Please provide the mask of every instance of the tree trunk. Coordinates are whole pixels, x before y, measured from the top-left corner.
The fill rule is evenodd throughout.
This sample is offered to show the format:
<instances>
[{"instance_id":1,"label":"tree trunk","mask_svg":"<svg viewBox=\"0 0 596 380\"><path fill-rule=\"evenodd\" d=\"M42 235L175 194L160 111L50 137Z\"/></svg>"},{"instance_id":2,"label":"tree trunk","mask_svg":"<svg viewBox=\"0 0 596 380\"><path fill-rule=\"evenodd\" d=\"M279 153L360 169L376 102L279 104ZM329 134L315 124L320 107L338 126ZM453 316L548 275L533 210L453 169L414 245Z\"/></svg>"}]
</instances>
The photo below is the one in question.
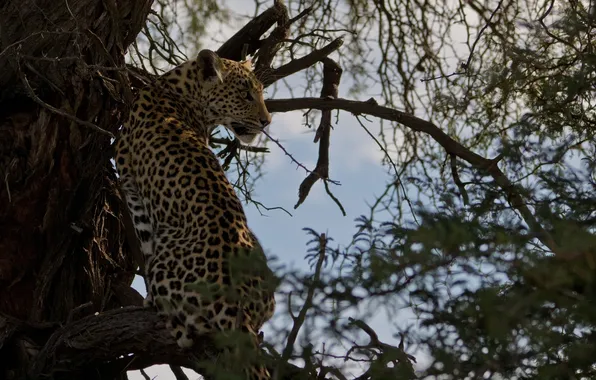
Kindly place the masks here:
<instances>
[{"instance_id":1,"label":"tree trunk","mask_svg":"<svg viewBox=\"0 0 596 380\"><path fill-rule=\"evenodd\" d=\"M44 344L48 337L41 328L38 335L27 334L27 342L22 339L29 327L51 326L89 314L133 303L130 293L135 264L125 239L122 218L123 211L111 158L111 137L123 122L131 92L125 69L124 56L126 47L133 42L147 16L152 0L66 0L4 0L0 6L0 316L0 379L22 378L27 367L28 352Z\"/></svg>"}]
</instances>

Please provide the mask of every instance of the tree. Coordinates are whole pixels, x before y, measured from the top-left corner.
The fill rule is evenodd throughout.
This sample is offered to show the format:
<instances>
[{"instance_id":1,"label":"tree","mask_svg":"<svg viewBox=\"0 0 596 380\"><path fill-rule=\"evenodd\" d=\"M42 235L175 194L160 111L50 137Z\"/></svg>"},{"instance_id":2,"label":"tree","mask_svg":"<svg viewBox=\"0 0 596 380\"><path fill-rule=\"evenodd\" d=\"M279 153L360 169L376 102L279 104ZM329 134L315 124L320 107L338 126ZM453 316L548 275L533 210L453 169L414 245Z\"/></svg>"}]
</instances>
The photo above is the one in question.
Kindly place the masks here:
<instances>
[{"instance_id":1,"label":"tree","mask_svg":"<svg viewBox=\"0 0 596 380\"><path fill-rule=\"evenodd\" d=\"M282 377L347 378L349 362L368 362L358 379L413 378L590 378L594 376L594 226L593 47L594 4L585 2L511 1L426 3L340 0L305 2L301 0L264 6L256 1L254 17L217 51L232 60L255 54L257 72L266 85L279 88L290 74L301 73L305 90L289 99L271 98L266 105L274 113L307 108L306 125L320 118L315 137L320 149L315 169L309 169L284 150L293 161L307 170L296 206L308 201L309 190L319 181L343 212L342 200L333 195L334 182L329 176L332 110L348 111L369 131L365 114L382 120L378 132L369 132L385 155L387 188L357 222L353 241L336 249L330 236L309 230L312 240L306 255L314 269L311 274L287 273L280 295L286 302L279 312L292 323L277 342L268 338L273 372L292 359L303 359L298 367L283 368ZM0 189L0 308L2 327L0 372L7 378L125 378L125 371L160 362L202 370L188 354L178 350L155 315L139 307L141 297L130 285L139 263L138 248L130 233L112 164L110 146L136 89L165 67L184 60L185 51L197 50L196 36L206 32L204 21L216 16L225 24L232 16L223 3L206 0L182 3L163 1L43 2L7 0L0 5L0 142L2 185ZM212 139L227 167L236 166L238 191L250 202L251 179L258 180L265 145L246 148L218 135ZM381 308L394 313L406 307L420 319L415 325L400 325L402 345L390 345L367 324L368 310ZM380 90L376 100L357 101L337 97L341 78L353 97L371 97L370 88ZM410 354L427 357L430 364L414 373ZM194 354L207 359L217 354L207 343ZM334 343L328 352L321 349L321 337ZM247 162L253 163L251 178L243 175ZM249 161L238 159L242 150ZM176 22L184 14L189 22Z\"/></svg>"}]
</instances>

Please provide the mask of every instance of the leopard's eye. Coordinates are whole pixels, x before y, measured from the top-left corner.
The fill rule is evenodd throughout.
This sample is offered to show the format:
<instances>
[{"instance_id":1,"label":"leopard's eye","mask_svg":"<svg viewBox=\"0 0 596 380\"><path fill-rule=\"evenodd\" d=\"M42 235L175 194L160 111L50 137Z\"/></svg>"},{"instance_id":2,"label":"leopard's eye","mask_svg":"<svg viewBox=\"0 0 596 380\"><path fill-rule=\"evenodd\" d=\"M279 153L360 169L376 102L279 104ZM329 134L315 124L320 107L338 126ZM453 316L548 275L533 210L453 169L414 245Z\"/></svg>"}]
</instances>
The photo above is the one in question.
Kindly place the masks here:
<instances>
[{"instance_id":1,"label":"leopard's eye","mask_svg":"<svg viewBox=\"0 0 596 380\"><path fill-rule=\"evenodd\" d=\"M245 92L245 96L244 96L246 100L250 101L254 100L254 99L251 93L249 92Z\"/></svg>"}]
</instances>

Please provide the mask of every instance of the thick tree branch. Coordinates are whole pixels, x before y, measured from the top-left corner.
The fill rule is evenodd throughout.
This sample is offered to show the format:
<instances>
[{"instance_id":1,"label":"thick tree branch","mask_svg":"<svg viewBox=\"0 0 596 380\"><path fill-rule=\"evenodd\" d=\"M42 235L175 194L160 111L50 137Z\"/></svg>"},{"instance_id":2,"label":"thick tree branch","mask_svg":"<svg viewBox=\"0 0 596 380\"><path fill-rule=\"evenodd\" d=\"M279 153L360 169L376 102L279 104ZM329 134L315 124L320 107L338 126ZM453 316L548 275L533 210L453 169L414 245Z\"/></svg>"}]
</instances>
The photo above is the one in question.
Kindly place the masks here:
<instances>
[{"instance_id":1,"label":"thick tree branch","mask_svg":"<svg viewBox=\"0 0 596 380\"><path fill-rule=\"evenodd\" d=\"M484 171L491 175L497 184L505 193L509 203L520 213L534 235L538 239L555 254L564 257L565 253L561 251L552 237L541 225L526 204L518 189L498 167L499 158L495 159L487 159L471 151L450 137L438 127L431 122L419 118L405 112L382 106L377 105L374 100L365 102L342 99L301 98L297 99L283 99L267 100L267 107L272 112L287 112L300 109L312 109L327 110L340 109L356 115L366 114L388 120L397 122L415 131L428 134L443 147L448 154L453 154L467 162L477 169Z\"/></svg>"},{"instance_id":2,"label":"thick tree branch","mask_svg":"<svg viewBox=\"0 0 596 380\"><path fill-rule=\"evenodd\" d=\"M222 57L238 61L242 59L241 55L244 44L249 45L246 54L253 55L261 46L261 42L260 37L277 22L279 22L280 18L287 17L287 10L282 3L276 1L273 7L266 10L248 23L227 41L217 50L217 54Z\"/></svg>"},{"instance_id":3,"label":"thick tree branch","mask_svg":"<svg viewBox=\"0 0 596 380\"><path fill-rule=\"evenodd\" d=\"M0 346L15 337L17 333L26 332L28 336L46 335L53 330L46 344L31 361L27 375L32 379L43 378L51 374L55 375L61 372L84 375L91 370L94 374L101 373L104 378L114 378L126 371L145 368L157 364L169 364L175 367L183 366L201 373L202 369L199 360L216 360L218 352L213 343L207 336L201 339L191 352L180 349L166 329L162 319L153 310L132 306L112 310L89 316L67 324L56 330L56 324L26 325L7 317L0 316ZM287 364L284 371L286 375L282 379L308 379L300 368Z\"/></svg>"},{"instance_id":4,"label":"thick tree branch","mask_svg":"<svg viewBox=\"0 0 596 380\"><path fill-rule=\"evenodd\" d=\"M136 307L127 307L89 316L69 324L54 332L44 347L34 359L30 367L29 376L37 378L45 374L63 371L71 372L84 369L84 367L101 367L109 361L113 372L143 368L154 364L173 364L197 369L196 363L189 359L189 353L181 350L166 330L162 321L153 310ZM206 357L214 355L207 344L195 349L196 354ZM114 358L121 358L114 363Z\"/></svg>"},{"instance_id":5,"label":"thick tree branch","mask_svg":"<svg viewBox=\"0 0 596 380\"><path fill-rule=\"evenodd\" d=\"M279 50L283 41L287 39L290 33L289 29L290 27L288 11L282 0L274 0L274 8L278 8L277 24L268 37L261 41L261 45L257 54L258 60L255 68L257 73L261 73L270 70L271 64L275 56Z\"/></svg>"}]
</instances>

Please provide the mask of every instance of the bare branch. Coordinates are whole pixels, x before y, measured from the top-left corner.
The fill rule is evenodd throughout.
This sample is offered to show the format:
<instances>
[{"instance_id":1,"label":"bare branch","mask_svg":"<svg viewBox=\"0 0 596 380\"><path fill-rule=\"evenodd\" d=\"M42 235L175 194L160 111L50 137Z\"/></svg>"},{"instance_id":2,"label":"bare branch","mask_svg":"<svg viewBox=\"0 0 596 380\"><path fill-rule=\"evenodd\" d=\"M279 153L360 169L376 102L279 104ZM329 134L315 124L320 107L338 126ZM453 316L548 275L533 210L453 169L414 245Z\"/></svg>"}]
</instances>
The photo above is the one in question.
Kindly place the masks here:
<instances>
[{"instance_id":1,"label":"bare branch","mask_svg":"<svg viewBox=\"0 0 596 380\"><path fill-rule=\"evenodd\" d=\"M283 367L291 357L296 340L299 332L306 319L307 312L312 306L315 292L319 282L323 263L325 262L328 239L325 234L320 234L318 237L319 254L312 281L308 289L304 303L297 317L292 317L293 321L293 326L288 336L287 341L276 369L271 380L279 380L283 378L284 371Z\"/></svg>"},{"instance_id":2,"label":"bare branch","mask_svg":"<svg viewBox=\"0 0 596 380\"><path fill-rule=\"evenodd\" d=\"M324 59L342 46L344 42L342 38L337 38L327 45L320 49L315 50L303 57L293 60L286 64L263 75L262 81L265 87L266 87L281 79L307 68Z\"/></svg>"},{"instance_id":3,"label":"bare branch","mask_svg":"<svg viewBox=\"0 0 596 380\"><path fill-rule=\"evenodd\" d=\"M326 110L322 112L320 124L316 132L314 142L319 142L319 147L318 160L315 169L304 179L299 188L299 198L294 208L295 209L304 202L314 184L320 179L326 182L328 178L329 168L329 151L331 127L331 110ZM323 86L321 92L321 98L337 98L339 85L342 73L342 70L338 64L326 56L323 60L324 65L323 74ZM344 216L346 215L344 208L336 197L330 191L326 183L325 189L338 205Z\"/></svg>"},{"instance_id":4,"label":"bare branch","mask_svg":"<svg viewBox=\"0 0 596 380\"><path fill-rule=\"evenodd\" d=\"M265 131L261 132L264 134L282 150L286 156L288 156L292 162L293 162L299 167L306 171L308 174L312 173L312 170L309 169L297 160L280 142ZM330 182L334 184L339 185L339 182L334 180L328 179L326 179Z\"/></svg>"},{"instance_id":5,"label":"bare branch","mask_svg":"<svg viewBox=\"0 0 596 380\"><path fill-rule=\"evenodd\" d=\"M110 132L101 128L93 123L82 120L72 114L60 109L56 108L40 99L35 93L28 80L25 74L21 71L19 65L19 75L24 86L30 98L38 104L43 107L54 113L64 117L76 123L94 130L111 138L114 138L114 135Z\"/></svg>"},{"instance_id":6,"label":"bare branch","mask_svg":"<svg viewBox=\"0 0 596 380\"><path fill-rule=\"evenodd\" d=\"M140 372L144 379L147 380L151 380L151 379L147 373L146 373L144 369L141 369Z\"/></svg>"},{"instance_id":7,"label":"bare branch","mask_svg":"<svg viewBox=\"0 0 596 380\"><path fill-rule=\"evenodd\" d=\"M29 378L40 378L46 375L66 371L70 373L83 373L90 368L108 378L113 378L125 371L145 368L157 364L170 364L174 373L180 366L192 369L199 373L204 372L199 362L206 360L213 362L219 353L210 337L203 337L191 352L179 348L170 334L165 328L163 320L151 309L131 306L91 315L60 327L56 324L25 325L21 322L0 314L0 325L10 326L0 333L0 343L4 342L18 331L27 331L34 335L43 331L44 335L54 330L44 347L33 359L28 371ZM305 379L303 369L289 364L284 364L284 380Z\"/></svg>"},{"instance_id":8,"label":"bare branch","mask_svg":"<svg viewBox=\"0 0 596 380\"><path fill-rule=\"evenodd\" d=\"M288 12L287 8L282 1L278 1L274 1L274 5L278 10L277 19L276 21L277 25L267 38L261 41L261 45L256 55L258 57L255 72L260 73L269 70L272 62L275 56L279 50L283 41L287 39L290 33L289 30L290 26Z\"/></svg>"},{"instance_id":9,"label":"bare branch","mask_svg":"<svg viewBox=\"0 0 596 380\"><path fill-rule=\"evenodd\" d=\"M450 163L452 175L454 182L458 188L463 201L464 205L469 205L469 197L466 190L464 185L459 176L457 169L457 159L454 154L450 154Z\"/></svg>"},{"instance_id":10,"label":"bare branch","mask_svg":"<svg viewBox=\"0 0 596 380\"><path fill-rule=\"evenodd\" d=\"M560 256L566 256L560 250L550 233L545 230L527 206L516 185L511 182L497 166L499 159L487 159L471 151L452 138L431 122L419 118L405 112L367 102L355 101L344 99L297 98L299 99L283 99L267 100L267 107L272 112L286 112L299 109L312 109L327 110L338 109L350 112L355 115L367 114L399 123L415 131L425 133L429 135L444 148L447 153L452 154L466 161L474 167L491 175L495 181L504 192L508 201L521 215L530 228L535 237L539 240L554 253Z\"/></svg>"},{"instance_id":11,"label":"bare branch","mask_svg":"<svg viewBox=\"0 0 596 380\"><path fill-rule=\"evenodd\" d=\"M177 380L189 380L188 376L185 374L180 366L170 365L170 368L174 375L176 379Z\"/></svg>"},{"instance_id":12,"label":"bare branch","mask_svg":"<svg viewBox=\"0 0 596 380\"><path fill-rule=\"evenodd\" d=\"M227 41L217 50L217 54L221 57L227 58L233 60L240 61L243 48L245 44L249 45L246 51L247 55L253 55L261 46L260 37L276 23L284 13L287 15L287 11L283 5L276 2L273 7L266 10L248 23Z\"/></svg>"}]
</instances>

